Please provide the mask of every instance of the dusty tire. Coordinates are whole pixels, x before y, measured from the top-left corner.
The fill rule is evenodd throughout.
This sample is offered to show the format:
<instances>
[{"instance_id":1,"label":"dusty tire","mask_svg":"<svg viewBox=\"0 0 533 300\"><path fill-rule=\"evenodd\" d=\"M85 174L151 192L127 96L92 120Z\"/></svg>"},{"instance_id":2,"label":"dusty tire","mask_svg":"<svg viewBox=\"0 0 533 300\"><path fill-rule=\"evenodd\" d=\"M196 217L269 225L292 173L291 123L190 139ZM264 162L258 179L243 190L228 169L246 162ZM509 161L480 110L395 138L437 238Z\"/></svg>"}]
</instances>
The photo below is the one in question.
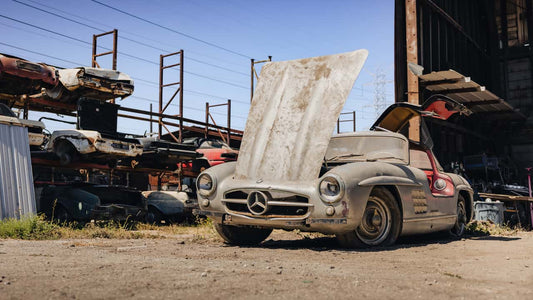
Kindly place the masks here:
<instances>
[{"instance_id":1,"label":"dusty tire","mask_svg":"<svg viewBox=\"0 0 533 300\"><path fill-rule=\"evenodd\" d=\"M456 221L454 225L455 226L450 229L450 235L454 237L460 237L464 235L466 228L467 219L466 206L466 202L463 196L459 194L458 196L457 207L457 217Z\"/></svg>"},{"instance_id":2,"label":"dusty tire","mask_svg":"<svg viewBox=\"0 0 533 300\"><path fill-rule=\"evenodd\" d=\"M73 221L73 219L69 212L61 205L59 205L54 209L53 214L53 220L55 220L59 223L61 224L68 223Z\"/></svg>"},{"instance_id":3,"label":"dusty tire","mask_svg":"<svg viewBox=\"0 0 533 300\"><path fill-rule=\"evenodd\" d=\"M272 231L272 229L266 229L250 227L240 227L216 223L215 228L219 235L224 239L226 243L233 245L256 245L260 243L268 237Z\"/></svg>"},{"instance_id":4,"label":"dusty tire","mask_svg":"<svg viewBox=\"0 0 533 300\"><path fill-rule=\"evenodd\" d=\"M164 219L162 213L157 209L153 207L149 207L148 211L146 214L145 218L146 222L150 224L154 224L158 225L162 223L160 222Z\"/></svg>"},{"instance_id":5,"label":"dusty tire","mask_svg":"<svg viewBox=\"0 0 533 300\"><path fill-rule=\"evenodd\" d=\"M400 233L401 229L401 212L398 204L391 192L384 188L374 188L369 197L360 225L353 231L342 234L337 234L337 238L341 246L347 248L364 248L380 246L388 246L394 244Z\"/></svg>"}]
</instances>

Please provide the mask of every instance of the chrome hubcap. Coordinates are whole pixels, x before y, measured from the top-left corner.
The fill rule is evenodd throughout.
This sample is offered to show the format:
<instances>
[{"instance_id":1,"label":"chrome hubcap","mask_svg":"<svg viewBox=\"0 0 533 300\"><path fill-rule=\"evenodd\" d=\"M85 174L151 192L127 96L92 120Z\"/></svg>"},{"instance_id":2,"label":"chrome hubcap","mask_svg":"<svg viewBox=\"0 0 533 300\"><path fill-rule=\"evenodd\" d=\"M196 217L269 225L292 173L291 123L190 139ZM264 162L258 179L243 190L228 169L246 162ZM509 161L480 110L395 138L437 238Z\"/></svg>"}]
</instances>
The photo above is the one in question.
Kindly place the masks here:
<instances>
[{"instance_id":1,"label":"chrome hubcap","mask_svg":"<svg viewBox=\"0 0 533 300\"><path fill-rule=\"evenodd\" d=\"M390 210L383 200L378 197L373 196L368 200L361 223L355 232L359 239L366 244L371 245L376 245L384 241L388 236L391 229L392 217Z\"/></svg>"}]
</instances>

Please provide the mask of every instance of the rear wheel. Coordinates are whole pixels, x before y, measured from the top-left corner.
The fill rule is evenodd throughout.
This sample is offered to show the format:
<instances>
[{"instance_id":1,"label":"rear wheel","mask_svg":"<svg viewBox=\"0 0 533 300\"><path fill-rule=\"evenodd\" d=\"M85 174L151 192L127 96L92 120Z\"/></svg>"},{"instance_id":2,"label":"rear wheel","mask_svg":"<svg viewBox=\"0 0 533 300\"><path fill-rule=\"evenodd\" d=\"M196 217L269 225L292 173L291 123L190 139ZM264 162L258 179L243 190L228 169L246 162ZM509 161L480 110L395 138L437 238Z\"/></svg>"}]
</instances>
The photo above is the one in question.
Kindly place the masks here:
<instances>
[{"instance_id":1,"label":"rear wheel","mask_svg":"<svg viewBox=\"0 0 533 300\"><path fill-rule=\"evenodd\" d=\"M456 214L457 212L457 218L453 228L450 230L450 234L455 237L459 237L463 236L466 228L467 219L466 206L465 201L463 196L459 194L458 196L457 207Z\"/></svg>"},{"instance_id":2,"label":"rear wheel","mask_svg":"<svg viewBox=\"0 0 533 300\"><path fill-rule=\"evenodd\" d=\"M401 215L399 206L393 195L386 188L375 188L371 193L362 217L360 225L353 231L346 233L336 235L341 246L349 248L365 248L375 246L388 246L394 244L399 235L401 228Z\"/></svg>"},{"instance_id":3,"label":"rear wheel","mask_svg":"<svg viewBox=\"0 0 533 300\"><path fill-rule=\"evenodd\" d=\"M266 229L250 227L240 227L216 223L215 228L219 235L224 239L226 243L234 245L256 245L260 243L268 237L272 231L272 229Z\"/></svg>"}]
</instances>

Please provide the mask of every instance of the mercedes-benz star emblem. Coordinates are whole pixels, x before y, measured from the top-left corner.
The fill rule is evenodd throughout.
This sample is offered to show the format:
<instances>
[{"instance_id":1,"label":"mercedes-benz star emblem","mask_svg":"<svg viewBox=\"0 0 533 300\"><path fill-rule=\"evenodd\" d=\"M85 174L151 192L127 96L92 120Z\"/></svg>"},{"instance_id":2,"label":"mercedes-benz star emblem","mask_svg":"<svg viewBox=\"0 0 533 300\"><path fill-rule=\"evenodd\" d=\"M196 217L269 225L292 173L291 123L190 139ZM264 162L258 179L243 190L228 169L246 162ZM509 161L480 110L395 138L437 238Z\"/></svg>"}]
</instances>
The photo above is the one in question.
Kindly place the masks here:
<instances>
[{"instance_id":1,"label":"mercedes-benz star emblem","mask_svg":"<svg viewBox=\"0 0 533 300\"><path fill-rule=\"evenodd\" d=\"M261 215L265 214L268 210L268 195L263 192L259 191L255 191L250 193L247 199L247 206L251 213L255 215Z\"/></svg>"}]
</instances>

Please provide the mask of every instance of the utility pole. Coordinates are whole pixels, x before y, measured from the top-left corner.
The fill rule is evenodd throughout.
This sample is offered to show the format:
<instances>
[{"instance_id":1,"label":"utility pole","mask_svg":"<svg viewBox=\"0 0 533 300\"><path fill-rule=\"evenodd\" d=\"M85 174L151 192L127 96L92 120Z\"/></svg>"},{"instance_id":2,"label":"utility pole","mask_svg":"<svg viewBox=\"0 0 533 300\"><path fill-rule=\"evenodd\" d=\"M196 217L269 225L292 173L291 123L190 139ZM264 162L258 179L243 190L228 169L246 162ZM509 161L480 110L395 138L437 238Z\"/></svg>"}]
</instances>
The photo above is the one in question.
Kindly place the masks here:
<instances>
[{"instance_id":1,"label":"utility pole","mask_svg":"<svg viewBox=\"0 0 533 300\"><path fill-rule=\"evenodd\" d=\"M386 75L382 68L378 66L376 73L372 74L374 77L373 86L374 84L374 101L373 105L375 113L376 120L387 107L386 94L386 84L393 81L386 81Z\"/></svg>"}]
</instances>

